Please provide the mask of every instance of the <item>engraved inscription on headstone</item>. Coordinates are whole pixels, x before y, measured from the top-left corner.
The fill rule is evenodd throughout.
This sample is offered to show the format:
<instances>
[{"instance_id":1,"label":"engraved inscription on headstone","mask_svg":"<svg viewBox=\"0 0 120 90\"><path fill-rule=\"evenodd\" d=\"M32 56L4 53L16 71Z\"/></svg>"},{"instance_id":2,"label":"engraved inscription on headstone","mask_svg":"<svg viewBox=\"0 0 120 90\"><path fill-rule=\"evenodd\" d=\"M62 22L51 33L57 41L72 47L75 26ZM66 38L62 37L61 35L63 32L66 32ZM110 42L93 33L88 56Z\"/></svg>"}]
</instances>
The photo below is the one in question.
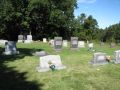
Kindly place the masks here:
<instances>
[{"instance_id":1,"label":"engraved inscription on headstone","mask_svg":"<svg viewBox=\"0 0 120 90\"><path fill-rule=\"evenodd\" d=\"M98 53L94 53L93 58L93 60L89 62L92 64L95 65L103 65L108 63L108 61L106 59L106 54L105 53L97 52Z\"/></svg>"},{"instance_id":2,"label":"engraved inscription on headstone","mask_svg":"<svg viewBox=\"0 0 120 90\"><path fill-rule=\"evenodd\" d=\"M78 49L78 37L71 37L71 49Z\"/></svg>"},{"instance_id":3,"label":"engraved inscription on headstone","mask_svg":"<svg viewBox=\"0 0 120 90\"><path fill-rule=\"evenodd\" d=\"M55 37L54 40L54 49L57 50L61 50L62 46L62 37Z\"/></svg>"},{"instance_id":4,"label":"engraved inscription on headstone","mask_svg":"<svg viewBox=\"0 0 120 90\"><path fill-rule=\"evenodd\" d=\"M120 63L120 50L119 50L115 51L114 55L115 53L115 58L114 62L117 64L118 63Z\"/></svg>"},{"instance_id":5,"label":"engraved inscription on headstone","mask_svg":"<svg viewBox=\"0 0 120 90\"><path fill-rule=\"evenodd\" d=\"M41 57L40 58L40 62L39 67L37 67L38 72L43 72L51 70L50 69L50 64L54 65L56 70L64 69L67 68L63 65L62 64L61 59L59 55L49 55Z\"/></svg>"}]
</instances>

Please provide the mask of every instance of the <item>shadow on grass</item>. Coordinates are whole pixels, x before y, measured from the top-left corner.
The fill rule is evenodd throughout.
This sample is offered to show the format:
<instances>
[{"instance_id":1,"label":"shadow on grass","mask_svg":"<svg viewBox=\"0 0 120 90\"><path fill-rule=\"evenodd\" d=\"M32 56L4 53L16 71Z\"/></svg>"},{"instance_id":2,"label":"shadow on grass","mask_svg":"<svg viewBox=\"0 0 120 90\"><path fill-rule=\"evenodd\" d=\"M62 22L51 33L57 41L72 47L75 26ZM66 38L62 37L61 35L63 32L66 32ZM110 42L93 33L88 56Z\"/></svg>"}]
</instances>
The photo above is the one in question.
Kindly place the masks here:
<instances>
[{"instance_id":1,"label":"shadow on grass","mask_svg":"<svg viewBox=\"0 0 120 90\"><path fill-rule=\"evenodd\" d=\"M20 53L19 55L15 55L9 56L2 55L3 48L0 47L0 90L42 90L42 88L43 84L41 84L43 83L39 84L35 81L27 81L25 75L26 77L27 72L23 72L21 73L15 70L14 71L14 67L9 67L5 65L5 62L8 61L14 61L25 57L26 56L32 56L31 52L35 50L31 49L25 49L19 48Z\"/></svg>"}]
</instances>

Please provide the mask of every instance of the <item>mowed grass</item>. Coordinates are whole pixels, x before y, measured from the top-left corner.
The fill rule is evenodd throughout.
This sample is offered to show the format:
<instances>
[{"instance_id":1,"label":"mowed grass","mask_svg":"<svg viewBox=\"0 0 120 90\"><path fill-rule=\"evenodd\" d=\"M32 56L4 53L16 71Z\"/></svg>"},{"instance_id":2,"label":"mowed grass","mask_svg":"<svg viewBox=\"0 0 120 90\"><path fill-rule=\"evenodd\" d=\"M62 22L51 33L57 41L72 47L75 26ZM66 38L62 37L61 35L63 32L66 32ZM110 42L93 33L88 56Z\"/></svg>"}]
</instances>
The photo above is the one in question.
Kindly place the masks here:
<instances>
[{"instance_id":1,"label":"mowed grass","mask_svg":"<svg viewBox=\"0 0 120 90\"><path fill-rule=\"evenodd\" d=\"M91 59L92 61L93 53L98 52L104 52L111 56L113 59L114 57L114 51L120 49L120 46L117 46L113 48L110 48L108 44L103 45L105 46L100 47L100 46L97 42L94 46L95 51L94 52L90 52L87 50L87 46L84 48L80 48L79 50L75 51L70 50L70 47L64 48L63 47L61 52L58 52L54 51L52 47L47 43L37 42L35 42L31 44L27 44L19 43L18 42L17 47L20 52L20 54L16 56L2 56L0 64L2 64L0 66L4 69L5 67L5 71L2 71L2 73L15 71L16 74L17 72L17 79L15 78L16 81L9 81L10 83L14 83L8 86L10 87L5 90L11 90L15 89L18 90L120 90L120 64L108 63L110 64L99 66L93 66L88 63ZM34 56L30 53L37 50L44 50L50 54L55 54L55 55L59 54L61 57L62 63L68 68L61 70L51 71L40 73L41 72L37 72L36 68L39 64L39 57ZM32 83L24 88L24 85L22 86L23 88L21 89L21 85L20 85L23 81L27 83L30 82ZM25 78L23 79L24 78L21 79L20 75L21 73L25 73L23 77ZM18 83L17 82L18 79L22 80L21 82L16 85L14 82ZM39 87L33 89L32 85L36 85L36 87ZM13 86L15 87L13 89L9 89L12 85ZM2 90L4 90L4 85L2 85ZM1 79L3 77L1 76L0 76ZM6 82L9 80L3 79L7 81ZM3 78L5 78L4 75ZM1 85L2 83L2 82L0 83Z\"/></svg>"}]
</instances>

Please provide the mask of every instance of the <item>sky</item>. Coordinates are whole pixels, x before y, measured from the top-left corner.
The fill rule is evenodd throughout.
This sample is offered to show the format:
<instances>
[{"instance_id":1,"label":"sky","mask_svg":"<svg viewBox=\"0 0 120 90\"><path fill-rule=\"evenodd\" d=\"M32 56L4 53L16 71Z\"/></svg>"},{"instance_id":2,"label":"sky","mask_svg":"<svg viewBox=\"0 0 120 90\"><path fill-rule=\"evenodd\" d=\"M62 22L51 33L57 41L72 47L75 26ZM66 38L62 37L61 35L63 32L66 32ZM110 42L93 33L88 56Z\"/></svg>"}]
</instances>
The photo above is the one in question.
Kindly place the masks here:
<instances>
[{"instance_id":1,"label":"sky","mask_svg":"<svg viewBox=\"0 0 120 90\"><path fill-rule=\"evenodd\" d=\"M75 9L74 14L77 18L78 15L79 17L81 13L85 13L87 16L92 15L94 19L95 18L97 21L100 29L101 28L103 29L109 26L120 22L120 0L79 0L77 1L78 7L79 8Z\"/></svg>"}]
</instances>

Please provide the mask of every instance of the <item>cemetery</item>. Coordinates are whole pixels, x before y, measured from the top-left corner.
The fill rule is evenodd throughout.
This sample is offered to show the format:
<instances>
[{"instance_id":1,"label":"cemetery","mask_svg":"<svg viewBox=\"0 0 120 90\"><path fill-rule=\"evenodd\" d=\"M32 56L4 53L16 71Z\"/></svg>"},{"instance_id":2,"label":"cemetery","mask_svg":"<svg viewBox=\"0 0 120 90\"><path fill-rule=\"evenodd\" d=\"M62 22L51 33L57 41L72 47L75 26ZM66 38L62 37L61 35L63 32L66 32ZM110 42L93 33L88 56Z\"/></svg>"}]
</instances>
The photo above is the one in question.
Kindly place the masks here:
<instances>
[{"instance_id":1,"label":"cemetery","mask_svg":"<svg viewBox=\"0 0 120 90\"><path fill-rule=\"evenodd\" d=\"M101 0L0 0L0 90L120 90L120 17L120 0L105 0L104 2Z\"/></svg>"},{"instance_id":2,"label":"cemetery","mask_svg":"<svg viewBox=\"0 0 120 90\"><path fill-rule=\"evenodd\" d=\"M71 50L71 41L67 41L67 47L64 48L64 45L59 47L63 49L58 52L47 42L45 43L42 41L35 42L33 41L34 42L30 44L28 43L16 43L16 51L19 51L19 54L8 55L4 55L3 52L4 50L6 46L0 45L1 50L3 50L3 51L0 51L1 55L0 56L0 63L4 62L2 67L1 65L1 69L2 68L6 67L6 70L10 70L11 72L15 71L20 74L26 72L26 79L29 81L38 81L36 82L45 84L41 87L48 90L53 90L57 87L59 87L58 90L65 90L71 87L71 85L75 87L75 90L79 90L79 85L83 85L82 88L85 89L93 88L92 86L95 86L95 89L100 88L100 89L105 88L113 90L113 89L118 90L119 86L119 85L114 88L113 88L116 84L120 83L120 80L118 80L120 73L119 74L120 66L120 55L119 46L112 48L109 47L109 44L104 44L101 49L101 46L97 43L93 42L94 44L94 49L97 51L88 51L88 47L87 42L84 42L84 48L78 48L76 52L76 50ZM106 59L107 55L110 55L112 59L109 63ZM111 83L116 77L117 82ZM104 86L101 85L97 83L97 82L105 84L104 85ZM32 53L30 53L34 51L36 51L34 56ZM18 84L20 80L15 78L15 79L19 81L17 82ZM42 85L38 85L39 89ZM91 85L90 87L89 85L91 82L92 84ZM7 76L3 76L4 79ZM87 87L83 86L87 84ZM81 79L82 81L83 84L81 84ZM11 69L9 69L13 67L15 68ZM11 76L9 76L13 78L15 77ZM14 82L12 81L7 81L10 82ZM94 83L92 82L96 82L96 83ZM8 75L10 74L9 72ZM100 78L103 77L105 78Z\"/></svg>"}]
</instances>

